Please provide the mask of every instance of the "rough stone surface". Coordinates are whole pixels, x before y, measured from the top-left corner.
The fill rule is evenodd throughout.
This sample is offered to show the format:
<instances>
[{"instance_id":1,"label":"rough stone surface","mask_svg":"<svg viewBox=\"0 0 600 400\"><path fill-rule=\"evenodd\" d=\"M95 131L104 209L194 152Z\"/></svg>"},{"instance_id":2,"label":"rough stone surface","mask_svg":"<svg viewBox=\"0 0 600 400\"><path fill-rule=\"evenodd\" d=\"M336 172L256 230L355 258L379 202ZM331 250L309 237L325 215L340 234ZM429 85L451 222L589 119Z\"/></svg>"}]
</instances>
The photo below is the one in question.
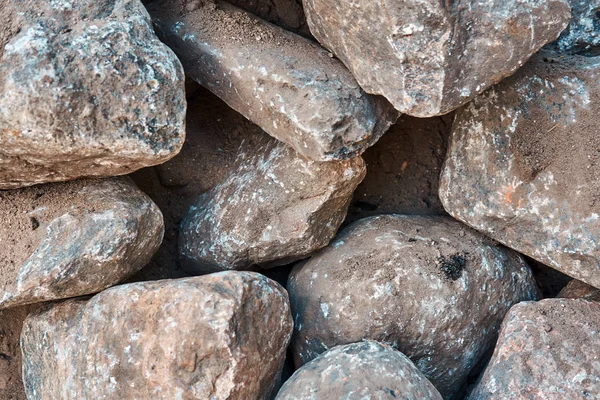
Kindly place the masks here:
<instances>
[{"instance_id":1,"label":"rough stone surface","mask_svg":"<svg viewBox=\"0 0 600 400\"><path fill-rule=\"evenodd\" d=\"M23 377L28 398L44 400L65 399L246 399L268 399L280 373L292 329L292 323L287 295L279 285L256 273L225 272L200 277L131 284L111 288L88 300L70 300L30 315L25 322L21 339L23 351Z\"/></svg>"},{"instance_id":2,"label":"rough stone surface","mask_svg":"<svg viewBox=\"0 0 600 400\"><path fill-rule=\"evenodd\" d=\"M177 154L184 140L185 132L184 120L185 112L184 77L181 65L173 53L155 37L148 14L139 0L72 0L50 1L21 0L0 2L0 108L0 189L14 188L46 182L62 181L84 176L107 176L125 174L142 167L161 163Z\"/></svg>"},{"instance_id":3,"label":"rough stone surface","mask_svg":"<svg viewBox=\"0 0 600 400\"><path fill-rule=\"evenodd\" d=\"M445 114L468 102L475 96L512 73L545 44L557 38L568 23L570 15L568 0L508 0L482 1L470 0L447 2L436 0L385 0L381 1L359 0L350 3L344 0L305 0L304 4L309 26L313 35L347 65L362 87L369 93L384 95L400 112L419 117L424 117Z\"/></svg>"},{"instance_id":4,"label":"rough stone surface","mask_svg":"<svg viewBox=\"0 0 600 400\"><path fill-rule=\"evenodd\" d=\"M296 365L300 366L333 346L369 339L389 344L406 354L431 381L445 398L452 398L494 340L504 315L514 303L535 298L536 288L530 270L519 255L448 217L434 216L407 216L389 215L363 219L345 228L328 247L314 254L311 259L293 269L288 284L295 326L292 349Z\"/></svg>"},{"instance_id":5,"label":"rough stone surface","mask_svg":"<svg viewBox=\"0 0 600 400\"><path fill-rule=\"evenodd\" d=\"M307 24L301 0L229 0L228 2L234 5L258 16L285 29L296 33L306 37L311 37L310 31Z\"/></svg>"},{"instance_id":6,"label":"rough stone surface","mask_svg":"<svg viewBox=\"0 0 600 400\"><path fill-rule=\"evenodd\" d=\"M197 272L233 269L243 269L274 266L304 258L316 250L327 245L335 235L346 214L354 190L366 174L364 161L359 157L343 161L317 162L306 159L284 144L267 136L257 150L239 153L239 167L227 180L201 196L182 221L179 239L179 249L182 265L186 269Z\"/></svg>"},{"instance_id":7,"label":"rough stone surface","mask_svg":"<svg viewBox=\"0 0 600 400\"><path fill-rule=\"evenodd\" d=\"M566 287L561 290L557 297L562 298L579 299L583 299L591 301L600 301L600 289L594 287L577 280L572 280Z\"/></svg>"},{"instance_id":8,"label":"rough stone surface","mask_svg":"<svg viewBox=\"0 0 600 400\"><path fill-rule=\"evenodd\" d=\"M372 341L366 341L361 343L338 346L326 352L302 367L286 382L278 394L275 400L323 400L342 399L353 400L368 399L391 400L401 398L407 400L442 400L441 395L406 356L388 346Z\"/></svg>"},{"instance_id":9,"label":"rough stone surface","mask_svg":"<svg viewBox=\"0 0 600 400\"><path fill-rule=\"evenodd\" d=\"M548 299L537 302L523 302L513 307L507 315L502 327L493 356L478 385L469 397L470 400L485 400L542 399L553 400L576 399L600 399L600 367L598 350L600 346L600 303L582 300L564 299Z\"/></svg>"},{"instance_id":10,"label":"rough stone surface","mask_svg":"<svg viewBox=\"0 0 600 400\"><path fill-rule=\"evenodd\" d=\"M0 308L78 296L97 292L115 284L134 274L148 262L161 243L164 227L161 213L157 206L127 178L113 178L105 180L83 180L0 192L0 288Z\"/></svg>"},{"instance_id":11,"label":"rough stone surface","mask_svg":"<svg viewBox=\"0 0 600 400\"><path fill-rule=\"evenodd\" d=\"M330 57L329 53L313 42L264 21L222 1L202 0L191 2L183 0L158 0L149 7L159 34L179 56L188 74L221 98L234 109L258 125L272 136L286 143L306 157L320 161L350 158L361 153L381 136L397 118L398 114L384 98L366 94L342 63Z\"/></svg>"},{"instance_id":12,"label":"rough stone surface","mask_svg":"<svg viewBox=\"0 0 600 400\"><path fill-rule=\"evenodd\" d=\"M557 57L552 52L543 52L536 56L519 72L485 93L457 113L448 154L440 184L440 197L447 211L453 216L512 248L564 273L594 286L600 286L600 246L600 175L596 172L600 166L600 140L596 123L600 110L600 58L579 56Z\"/></svg>"},{"instance_id":13,"label":"rough stone surface","mask_svg":"<svg viewBox=\"0 0 600 400\"><path fill-rule=\"evenodd\" d=\"M571 21L567 28L563 31L557 41L548 45L549 48L567 53L592 53L598 55L600 48L600 0L569 0L571 7Z\"/></svg>"}]
</instances>

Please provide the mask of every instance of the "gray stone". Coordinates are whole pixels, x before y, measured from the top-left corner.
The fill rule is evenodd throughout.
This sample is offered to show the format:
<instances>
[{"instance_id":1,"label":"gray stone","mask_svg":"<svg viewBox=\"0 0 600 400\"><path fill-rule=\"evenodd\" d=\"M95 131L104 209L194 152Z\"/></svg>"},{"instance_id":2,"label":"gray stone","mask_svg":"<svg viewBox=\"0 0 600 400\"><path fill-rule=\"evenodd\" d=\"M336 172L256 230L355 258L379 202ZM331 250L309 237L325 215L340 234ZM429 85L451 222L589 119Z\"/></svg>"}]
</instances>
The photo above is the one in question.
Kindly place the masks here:
<instances>
[{"instance_id":1,"label":"gray stone","mask_svg":"<svg viewBox=\"0 0 600 400\"><path fill-rule=\"evenodd\" d=\"M161 243L164 229L162 215L158 207L127 178L114 178L106 180L86 180L51 184L35 187L0 192L0 288L0 308L4 308L77 296L98 292L123 280L134 274L148 262Z\"/></svg>"},{"instance_id":2,"label":"gray stone","mask_svg":"<svg viewBox=\"0 0 600 400\"><path fill-rule=\"evenodd\" d=\"M350 158L361 153L381 136L396 119L398 114L384 98L369 95L364 92L346 68L326 51L313 42L264 21L246 12L219 0L172 1L158 0L149 7L159 35L180 57L187 74L221 98L231 107L258 125L269 134L293 147L300 154L318 161Z\"/></svg>"},{"instance_id":3,"label":"gray stone","mask_svg":"<svg viewBox=\"0 0 600 400\"><path fill-rule=\"evenodd\" d=\"M276 400L323 400L342 399L353 400L368 399L391 400L401 398L405 400L442 400L441 395L406 356L388 346L372 341L358 343L334 347L302 367L286 382L277 395Z\"/></svg>"},{"instance_id":4,"label":"gray stone","mask_svg":"<svg viewBox=\"0 0 600 400\"><path fill-rule=\"evenodd\" d=\"M142 167L161 163L177 154L185 138L185 108L184 77L181 65L173 53L155 37L149 16L139 0L72 0L50 1L17 0L0 3L0 154L0 189L16 188L40 183L69 180L83 176L92 177L126 174Z\"/></svg>"},{"instance_id":5,"label":"gray stone","mask_svg":"<svg viewBox=\"0 0 600 400\"><path fill-rule=\"evenodd\" d=\"M571 7L571 21L567 28L563 31L557 41L547 47L566 53L574 53L591 52L597 54L600 49L600 0L569 0Z\"/></svg>"},{"instance_id":6,"label":"gray stone","mask_svg":"<svg viewBox=\"0 0 600 400\"><path fill-rule=\"evenodd\" d=\"M503 324L494 353L479 383L469 397L470 400L557 399L600 399L600 366L599 360L600 336L600 303L582 300L560 299L548 299L537 302L524 302L516 305L509 311Z\"/></svg>"},{"instance_id":7,"label":"gray stone","mask_svg":"<svg viewBox=\"0 0 600 400\"><path fill-rule=\"evenodd\" d=\"M239 155L239 167L226 180L208 192L204 193L190 210L182 222L179 237L179 249L182 265L185 269L195 272L209 272L218 270L243 269L274 266L304 258L316 250L327 245L335 235L346 214L354 190L366 174L364 161L359 157L343 161L320 162L312 161L301 156L284 144L265 135L261 145L253 149L241 148Z\"/></svg>"},{"instance_id":8,"label":"gray stone","mask_svg":"<svg viewBox=\"0 0 600 400\"><path fill-rule=\"evenodd\" d=\"M514 303L535 298L536 288L531 272L519 254L504 247L448 217L387 215L362 219L345 228L328 247L316 253L306 262L295 267L290 276L288 286L295 324L292 351L296 365L301 366L333 346L369 339L389 344L409 357L445 398L453 398L476 365L492 346L504 315Z\"/></svg>"},{"instance_id":9,"label":"gray stone","mask_svg":"<svg viewBox=\"0 0 600 400\"><path fill-rule=\"evenodd\" d=\"M427 117L447 113L470 101L476 95L510 75L545 44L557 38L568 23L570 14L568 0L507 0L485 1L473 0L446 2L435 0L385 0L381 1L363 0L305 0L304 4L309 26L314 37L345 63L367 93L384 95L400 112L419 117Z\"/></svg>"},{"instance_id":10,"label":"gray stone","mask_svg":"<svg viewBox=\"0 0 600 400\"><path fill-rule=\"evenodd\" d=\"M227 399L235 400L268 399L281 371L292 329L287 293L278 284L256 273L225 272L200 277L129 284L108 289L89 300L68 300L31 314L25 321L21 338L23 353L23 378L28 398L41 400L76 399Z\"/></svg>"},{"instance_id":11,"label":"gray stone","mask_svg":"<svg viewBox=\"0 0 600 400\"><path fill-rule=\"evenodd\" d=\"M600 287L600 197L600 176L597 172L600 167L600 140L596 122L600 113L600 57L560 56L550 52L543 52L536 56L518 73L480 96L457 113L448 154L440 184L440 197L445 208L451 215L510 247L562 272L596 287Z\"/></svg>"}]
</instances>

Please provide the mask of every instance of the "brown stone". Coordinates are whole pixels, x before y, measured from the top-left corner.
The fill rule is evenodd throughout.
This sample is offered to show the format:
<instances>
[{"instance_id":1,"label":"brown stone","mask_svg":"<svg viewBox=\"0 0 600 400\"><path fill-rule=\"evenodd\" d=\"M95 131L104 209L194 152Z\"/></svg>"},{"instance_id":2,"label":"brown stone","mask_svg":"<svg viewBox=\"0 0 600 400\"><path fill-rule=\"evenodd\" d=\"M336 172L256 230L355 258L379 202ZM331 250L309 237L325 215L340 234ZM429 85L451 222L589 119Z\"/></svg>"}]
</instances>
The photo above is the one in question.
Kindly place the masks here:
<instances>
[{"instance_id":1,"label":"brown stone","mask_svg":"<svg viewBox=\"0 0 600 400\"><path fill-rule=\"evenodd\" d=\"M557 297L561 298L578 299L583 299L591 301L600 301L600 289L594 287L577 280L573 280L568 283L566 287L561 290Z\"/></svg>"},{"instance_id":2,"label":"brown stone","mask_svg":"<svg viewBox=\"0 0 600 400\"><path fill-rule=\"evenodd\" d=\"M441 396L435 388L406 356L388 346L372 341L363 342L334 347L300 368L284 385L277 395L276 400L322 400L345 399L369 399L392 400L401 398L405 400L442 400Z\"/></svg>"},{"instance_id":3,"label":"brown stone","mask_svg":"<svg viewBox=\"0 0 600 400\"><path fill-rule=\"evenodd\" d=\"M46 185L0 192L0 288L0 308L78 296L98 292L121 281L134 274L148 262L161 243L164 229L162 215L158 207L127 178L114 178L103 180L84 180Z\"/></svg>"},{"instance_id":4,"label":"brown stone","mask_svg":"<svg viewBox=\"0 0 600 400\"><path fill-rule=\"evenodd\" d=\"M182 266L188 270L199 273L220 270L257 268L279 265L306 257L314 251L327 245L335 235L346 214L354 190L365 175L364 161L359 157L343 161L317 162L304 158L283 143L266 136L259 147L249 151L245 148L240 148L238 168L229 178L210 191L203 194L190 210L182 222L179 238L179 248Z\"/></svg>"},{"instance_id":5,"label":"brown stone","mask_svg":"<svg viewBox=\"0 0 600 400\"><path fill-rule=\"evenodd\" d=\"M64 181L80 177L112 176L128 173L140 168L161 163L177 154L184 140L185 132L184 118L185 112L184 76L181 65L173 53L155 37L148 14L139 0L78 0L44 1L23 0L19 1L2 1L0 5L0 134L0 189L16 188L46 182Z\"/></svg>"},{"instance_id":6,"label":"brown stone","mask_svg":"<svg viewBox=\"0 0 600 400\"><path fill-rule=\"evenodd\" d=\"M600 345L600 303L583 300L565 299L548 299L537 302L525 302L515 305L507 315L503 324L494 353L479 383L469 397L470 400L555 399L600 399L600 369L598 349Z\"/></svg>"},{"instance_id":7,"label":"brown stone","mask_svg":"<svg viewBox=\"0 0 600 400\"><path fill-rule=\"evenodd\" d=\"M366 92L384 95L400 112L419 117L426 117L445 114L467 103L475 96L514 72L545 44L554 40L567 25L570 17L568 0L518 0L443 2L436 0L413 0L391 1L356 0L351 2L343 0L305 0L304 4L309 26L316 39L334 53L351 71Z\"/></svg>"},{"instance_id":8,"label":"brown stone","mask_svg":"<svg viewBox=\"0 0 600 400\"><path fill-rule=\"evenodd\" d=\"M310 31L307 24L301 0L229 0L228 2L285 29L296 33L306 37L311 37Z\"/></svg>"},{"instance_id":9,"label":"brown stone","mask_svg":"<svg viewBox=\"0 0 600 400\"><path fill-rule=\"evenodd\" d=\"M278 27L220 0L156 0L149 7L159 35L176 52L183 64L187 74L221 98L231 107L258 125L269 134L293 147L298 153L317 161L351 158L361 153L381 136L397 118L398 114L384 98L366 94L342 63L331 57L329 53L311 41Z\"/></svg>"},{"instance_id":10,"label":"brown stone","mask_svg":"<svg viewBox=\"0 0 600 400\"><path fill-rule=\"evenodd\" d=\"M519 254L503 247L449 217L388 215L368 218L358 221L344 229L329 246L313 255L310 260L294 268L288 282L295 327L292 349L297 367L306 363L333 346L369 339L389 344L408 356L445 398L452 398L493 343L504 315L514 303L535 298L536 289L531 272Z\"/></svg>"},{"instance_id":11,"label":"brown stone","mask_svg":"<svg viewBox=\"0 0 600 400\"><path fill-rule=\"evenodd\" d=\"M268 399L281 371L292 329L287 294L278 284L256 273L225 272L199 277L130 284L111 288L88 300L69 300L32 314L26 319L21 338L23 353L23 377L28 398L44 400L65 399L229 399L233 400Z\"/></svg>"},{"instance_id":12,"label":"brown stone","mask_svg":"<svg viewBox=\"0 0 600 400\"><path fill-rule=\"evenodd\" d=\"M600 176L597 172L600 167L600 139L596 123L600 110L600 57L559 56L551 52L541 52L516 74L480 96L457 113L448 154L440 183L440 197L445 208L451 215L510 247L566 274L596 287L600 286L600 246Z\"/></svg>"}]
</instances>

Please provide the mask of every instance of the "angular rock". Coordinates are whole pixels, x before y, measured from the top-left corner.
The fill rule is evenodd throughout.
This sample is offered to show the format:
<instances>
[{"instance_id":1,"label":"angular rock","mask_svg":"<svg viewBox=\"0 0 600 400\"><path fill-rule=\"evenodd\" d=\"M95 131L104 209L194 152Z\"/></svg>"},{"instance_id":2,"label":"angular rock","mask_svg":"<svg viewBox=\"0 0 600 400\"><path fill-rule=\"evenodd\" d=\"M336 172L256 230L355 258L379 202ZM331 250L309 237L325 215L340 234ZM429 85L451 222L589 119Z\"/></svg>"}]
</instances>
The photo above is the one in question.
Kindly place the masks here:
<instances>
[{"instance_id":1,"label":"angular rock","mask_svg":"<svg viewBox=\"0 0 600 400\"><path fill-rule=\"evenodd\" d=\"M301 0L229 0L228 2L278 26L306 37L311 36L306 20Z\"/></svg>"},{"instance_id":2,"label":"angular rock","mask_svg":"<svg viewBox=\"0 0 600 400\"><path fill-rule=\"evenodd\" d=\"M160 245L163 235L163 224L162 215L158 207L127 178L114 178L106 180L86 180L52 184L36 187L0 192L0 288L0 308L72 297L98 292L131 276L146 264Z\"/></svg>"},{"instance_id":3,"label":"angular rock","mask_svg":"<svg viewBox=\"0 0 600 400\"><path fill-rule=\"evenodd\" d=\"M292 350L297 367L306 363L333 346L369 339L389 344L408 356L445 398L452 398L487 350L492 347L502 319L510 307L517 302L536 298L536 288L530 270L519 255L448 217L387 215L362 219L344 229L328 247L316 253L306 262L295 267L288 282L295 325Z\"/></svg>"},{"instance_id":4,"label":"angular rock","mask_svg":"<svg viewBox=\"0 0 600 400\"><path fill-rule=\"evenodd\" d=\"M89 300L69 300L33 314L26 319L21 339L23 351L23 377L28 398L42 399L202 399L267 399L281 371L292 329L292 323L287 295L279 285L258 274L252 273L226 272L200 277L130 284L108 289Z\"/></svg>"},{"instance_id":5,"label":"angular rock","mask_svg":"<svg viewBox=\"0 0 600 400\"><path fill-rule=\"evenodd\" d=\"M239 166L229 178L210 191L203 194L191 208L181 224L179 239L179 252L183 268L198 273L234 269L243 269L275 266L304 258L316 250L326 246L335 235L346 214L354 190L366 174L364 161L359 157L343 161L317 162L306 159L284 144L267 136L258 149L249 152L241 147Z\"/></svg>"},{"instance_id":6,"label":"angular rock","mask_svg":"<svg viewBox=\"0 0 600 400\"><path fill-rule=\"evenodd\" d=\"M600 0L569 0L571 7L571 22L561 34L557 41L547 47L566 53L580 53L591 52L597 55L600 49L600 13Z\"/></svg>"},{"instance_id":7,"label":"angular rock","mask_svg":"<svg viewBox=\"0 0 600 400\"><path fill-rule=\"evenodd\" d=\"M92 177L126 174L142 167L161 163L177 154L185 136L185 108L184 77L181 65L173 53L155 37L149 16L139 0L90 0L28 1L3 1L0 5L0 18L3 22L0 31L0 189L16 188L40 183L69 180L83 176Z\"/></svg>"},{"instance_id":8,"label":"angular rock","mask_svg":"<svg viewBox=\"0 0 600 400\"><path fill-rule=\"evenodd\" d=\"M526 302L515 305L507 315L502 327L493 356L476 388L468 398L472 400L555 399L593 399L600 398L600 369L598 349L600 348L600 303L568 299L548 299L537 302Z\"/></svg>"},{"instance_id":9,"label":"angular rock","mask_svg":"<svg viewBox=\"0 0 600 400\"><path fill-rule=\"evenodd\" d=\"M306 157L319 161L350 158L361 153L381 136L396 119L398 115L385 99L367 94L363 91L347 69L337 60L331 58L328 52L306 39L268 23L220 0L197 0L192 2L159 0L152 3L149 8L160 36L179 56L188 75L220 97L230 106L258 125L272 136L286 143Z\"/></svg>"},{"instance_id":10,"label":"angular rock","mask_svg":"<svg viewBox=\"0 0 600 400\"><path fill-rule=\"evenodd\" d=\"M436 0L422 0L384 1L358 0L350 3L344 0L305 0L304 4L309 26L316 39L335 54L351 71L366 92L385 96L399 111L416 117L428 117L447 113L470 101L473 97L511 74L545 44L557 38L568 23L570 15L568 0L523 0L443 2Z\"/></svg>"},{"instance_id":11,"label":"angular rock","mask_svg":"<svg viewBox=\"0 0 600 400\"><path fill-rule=\"evenodd\" d=\"M458 112L453 127L452 138L440 184L440 198L445 208L451 215L512 248L564 273L594 286L600 286L600 248L598 244L600 237L600 175L596 172L600 166L600 137L597 133L596 121L600 112L600 57L558 56L550 52L543 52L536 56L518 73L480 96Z\"/></svg>"},{"instance_id":12,"label":"angular rock","mask_svg":"<svg viewBox=\"0 0 600 400\"><path fill-rule=\"evenodd\" d=\"M577 280L572 280L566 287L561 290L557 297L561 298L576 299L583 299L591 301L600 301L600 289L594 287Z\"/></svg>"},{"instance_id":13,"label":"angular rock","mask_svg":"<svg viewBox=\"0 0 600 400\"><path fill-rule=\"evenodd\" d=\"M298 400L369 399L391 400L401 398L407 400L442 400L441 395L405 355L385 345L372 341L367 341L359 343L338 346L326 352L297 370L294 374L283 386L277 395L276 400Z\"/></svg>"}]
</instances>

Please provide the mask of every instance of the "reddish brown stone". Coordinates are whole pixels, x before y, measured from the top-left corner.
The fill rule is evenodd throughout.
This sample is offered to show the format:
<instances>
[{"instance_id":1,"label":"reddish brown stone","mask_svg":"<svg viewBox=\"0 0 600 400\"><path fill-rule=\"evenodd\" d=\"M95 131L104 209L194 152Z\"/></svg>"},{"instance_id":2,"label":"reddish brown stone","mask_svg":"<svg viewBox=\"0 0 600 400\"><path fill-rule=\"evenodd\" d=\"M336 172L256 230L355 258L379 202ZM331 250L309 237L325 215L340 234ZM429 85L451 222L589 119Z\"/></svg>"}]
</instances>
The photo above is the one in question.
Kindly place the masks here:
<instances>
[{"instance_id":1,"label":"reddish brown stone","mask_svg":"<svg viewBox=\"0 0 600 400\"><path fill-rule=\"evenodd\" d=\"M600 289L594 287L577 280L573 280L568 283L566 287L561 290L556 297L562 298L579 299L583 299L591 301L600 301Z\"/></svg>"}]
</instances>

